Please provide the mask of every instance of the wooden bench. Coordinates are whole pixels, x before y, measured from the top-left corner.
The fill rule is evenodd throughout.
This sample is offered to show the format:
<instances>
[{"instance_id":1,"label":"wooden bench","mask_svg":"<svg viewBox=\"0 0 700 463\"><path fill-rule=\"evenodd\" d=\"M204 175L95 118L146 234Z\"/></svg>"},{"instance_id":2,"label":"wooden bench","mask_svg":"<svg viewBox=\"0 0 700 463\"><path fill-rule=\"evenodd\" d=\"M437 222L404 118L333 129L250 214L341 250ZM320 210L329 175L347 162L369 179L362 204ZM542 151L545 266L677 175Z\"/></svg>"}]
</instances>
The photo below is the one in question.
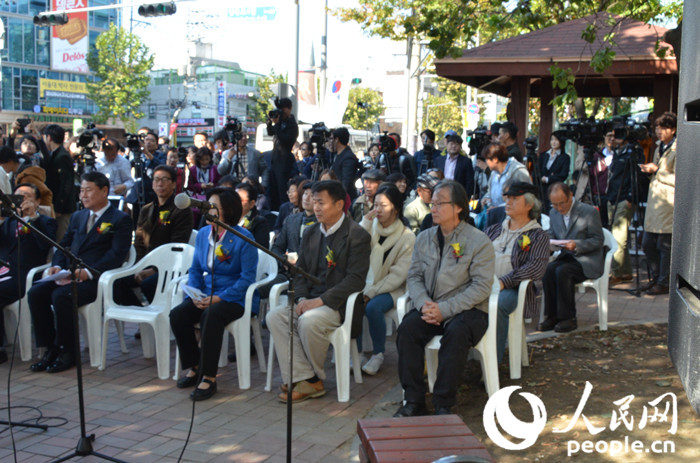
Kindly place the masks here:
<instances>
[{"instance_id":1,"label":"wooden bench","mask_svg":"<svg viewBox=\"0 0 700 463\"><path fill-rule=\"evenodd\" d=\"M493 461L484 444L477 438L457 415L443 415L441 416L427 416L404 418L370 419L358 420L357 431L361 441L359 452L361 462L383 463L388 462L430 462L449 455L471 456L488 461Z\"/></svg>"}]
</instances>

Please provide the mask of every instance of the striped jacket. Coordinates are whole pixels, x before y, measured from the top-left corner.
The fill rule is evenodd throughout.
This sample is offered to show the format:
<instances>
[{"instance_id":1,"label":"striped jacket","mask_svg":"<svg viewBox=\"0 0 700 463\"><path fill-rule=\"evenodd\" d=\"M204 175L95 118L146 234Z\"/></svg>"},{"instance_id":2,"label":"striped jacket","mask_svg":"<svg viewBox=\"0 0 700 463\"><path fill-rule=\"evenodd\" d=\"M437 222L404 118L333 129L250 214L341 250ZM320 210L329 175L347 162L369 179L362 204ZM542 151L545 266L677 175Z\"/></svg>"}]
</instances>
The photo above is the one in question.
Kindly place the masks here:
<instances>
[{"instance_id":1,"label":"striped jacket","mask_svg":"<svg viewBox=\"0 0 700 463\"><path fill-rule=\"evenodd\" d=\"M511 257L511 263L513 270L509 273L499 278L505 289L517 289L521 281L529 279L534 282L542 279L547 267L550 253L549 246L549 234L540 228L527 230L514 241ZM524 318L531 318L537 313L535 286L531 283L527 289L524 310ZM485 230L486 235L493 241L501 235L502 223L497 223ZM523 235L528 235L530 242L528 250L523 250L519 244Z\"/></svg>"}]
</instances>

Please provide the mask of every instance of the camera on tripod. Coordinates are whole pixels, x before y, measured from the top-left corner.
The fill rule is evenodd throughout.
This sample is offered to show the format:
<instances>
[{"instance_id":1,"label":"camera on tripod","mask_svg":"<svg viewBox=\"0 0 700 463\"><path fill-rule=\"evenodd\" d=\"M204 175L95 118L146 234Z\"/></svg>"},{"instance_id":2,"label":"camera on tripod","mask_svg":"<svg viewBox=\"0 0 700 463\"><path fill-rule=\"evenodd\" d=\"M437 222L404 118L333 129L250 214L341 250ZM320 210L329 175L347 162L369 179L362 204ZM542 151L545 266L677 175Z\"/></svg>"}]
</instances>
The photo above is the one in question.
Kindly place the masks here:
<instances>
[{"instance_id":1,"label":"camera on tripod","mask_svg":"<svg viewBox=\"0 0 700 463\"><path fill-rule=\"evenodd\" d=\"M130 152L137 153L141 151L141 145L145 137L145 135L134 134L130 133L125 133L127 142L126 144Z\"/></svg>"},{"instance_id":2,"label":"camera on tripod","mask_svg":"<svg viewBox=\"0 0 700 463\"><path fill-rule=\"evenodd\" d=\"M378 139L378 145L381 153L390 153L396 151L398 147L395 139L387 134L389 133L385 131Z\"/></svg>"},{"instance_id":3,"label":"camera on tripod","mask_svg":"<svg viewBox=\"0 0 700 463\"><path fill-rule=\"evenodd\" d=\"M97 147L98 140L104 137L104 133L100 130L96 128L95 123L90 123L80 133L78 138L77 145L81 150L81 151L77 158L79 169L80 174L84 166L95 167L96 158L94 151Z\"/></svg>"},{"instance_id":4,"label":"camera on tripod","mask_svg":"<svg viewBox=\"0 0 700 463\"><path fill-rule=\"evenodd\" d=\"M228 116L226 122L224 126L224 130L228 139L231 143L235 144L242 139L243 135L243 125L241 121L237 118L233 116Z\"/></svg>"},{"instance_id":5,"label":"camera on tripod","mask_svg":"<svg viewBox=\"0 0 700 463\"><path fill-rule=\"evenodd\" d=\"M329 139L331 134L331 130L326 126L324 122L318 122L313 124L310 130L310 134L309 143L318 147L323 147Z\"/></svg>"},{"instance_id":6,"label":"camera on tripod","mask_svg":"<svg viewBox=\"0 0 700 463\"><path fill-rule=\"evenodd\" d=\"M613 125L611 121L603 120L597 120L593 118L585 119L572 119L561 124L563 135L577 144L589 147L596 146L604 140L605 134L612 130Z\"/></svg>"},{"instance_id":7,"label":"camera on tripod","mask_svg":"<svg viewBox=\"0 0 700 463\"><path fill-rule=\"evenodd\" d=\"M630 117L630 115L626 115L622 116L617 116L612 118L612 127L614 131L616 139L623 140L627 140L637 142L649 138L650 130L650 124L647 122L639 122Z\"/></svg>"}]
</instances>

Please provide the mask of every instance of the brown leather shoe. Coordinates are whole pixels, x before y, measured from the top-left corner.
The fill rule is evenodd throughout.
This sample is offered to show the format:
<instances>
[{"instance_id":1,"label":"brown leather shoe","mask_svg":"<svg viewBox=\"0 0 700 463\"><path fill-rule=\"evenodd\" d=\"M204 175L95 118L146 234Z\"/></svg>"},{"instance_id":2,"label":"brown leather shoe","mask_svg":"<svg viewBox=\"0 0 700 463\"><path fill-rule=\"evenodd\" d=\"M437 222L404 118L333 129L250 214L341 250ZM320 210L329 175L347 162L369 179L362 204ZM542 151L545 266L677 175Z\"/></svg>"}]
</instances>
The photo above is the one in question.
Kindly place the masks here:
<instances>
[{"instance_id":1,"label":"brown leather shoe","mask_svg":"<svg viewBox=\"0 0 700 463\"><path fill-rule=\"evenodd\" d=\"M619 276L614 276L610 277L609 282L609 286L613 286L622 283L631 281L633 279L633 275L623 275Z\"/></svg>"},{"instance_id":2,"label":"brown leather shoe","mask_svg":"<svg viewBox=\"0 0 700 463\"><path fill-rule=\"evenodd\" d=\"M288 392L288 388L287 384L284 383L280 385L280 391L286 394Z\"/></svg>"},{"instance_id":3,"label":"brown leather shoe","mask_svg":"<svg viewBox=\"0 0 700 463\"><path fill-rule=\"evenodd\" d=\"M307 381L301 381L295 385L292 391L292 403L296 403L301 402L310 398L317 398L326 394L326 392L323 383L320 379L317 383L311 383ZM286 403L287 401L287 393L279 393L278 398L281 402Z\"/></svg>"},{"instance_id":4,"label":"brown leather shoe","mask_svg":"<svg viewBox=\"0 0 700 463\"><path fill-rule=\"evenodd\" d=\"M648 290L647 290L646 294L649 295L661 295L668 294L670 289L666 286L655 285Z\"/></svg>"}]
</instances>

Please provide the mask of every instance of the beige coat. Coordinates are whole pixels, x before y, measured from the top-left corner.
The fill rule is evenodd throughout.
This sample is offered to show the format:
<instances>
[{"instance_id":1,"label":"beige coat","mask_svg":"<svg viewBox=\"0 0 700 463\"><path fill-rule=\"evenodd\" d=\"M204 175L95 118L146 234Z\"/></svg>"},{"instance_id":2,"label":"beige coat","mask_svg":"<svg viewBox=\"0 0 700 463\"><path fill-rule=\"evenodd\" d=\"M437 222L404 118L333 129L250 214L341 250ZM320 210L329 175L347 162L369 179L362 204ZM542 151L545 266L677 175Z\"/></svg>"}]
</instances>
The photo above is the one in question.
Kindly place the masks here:
<instances>
[{"instance_id":1,"label":"beige coat","mask_svg":"<svg viewBox=\"0 0 700 463\"><path fill-rule=\"evenodd\" d=\"M659 168L651 177L648 194L647 205L644 225L645 231L652 233L672 233L674 204L675 184L676 141L674 141L671 147L659 158L659 149L658 144L655 151L653 161Z\"/></svg>"},{"instance_id":2,"label":"beige coat","mask_svg":"<svg viewBox=\"0 0 700 463\"><path fill-rule=\"evenodd\" d=\"M382 265L379 274L374 276L374 284L364 290L364 295L371 299L380 294L389 293L395 304L399 297L405 293L406 289L406 281L411 263L412 254L416 237L410 229L404 226L401 235L396 244L392 247ZM359 224L370 233L372 233L372 222L365 219Z\"/></svg>"}]
</instances>

